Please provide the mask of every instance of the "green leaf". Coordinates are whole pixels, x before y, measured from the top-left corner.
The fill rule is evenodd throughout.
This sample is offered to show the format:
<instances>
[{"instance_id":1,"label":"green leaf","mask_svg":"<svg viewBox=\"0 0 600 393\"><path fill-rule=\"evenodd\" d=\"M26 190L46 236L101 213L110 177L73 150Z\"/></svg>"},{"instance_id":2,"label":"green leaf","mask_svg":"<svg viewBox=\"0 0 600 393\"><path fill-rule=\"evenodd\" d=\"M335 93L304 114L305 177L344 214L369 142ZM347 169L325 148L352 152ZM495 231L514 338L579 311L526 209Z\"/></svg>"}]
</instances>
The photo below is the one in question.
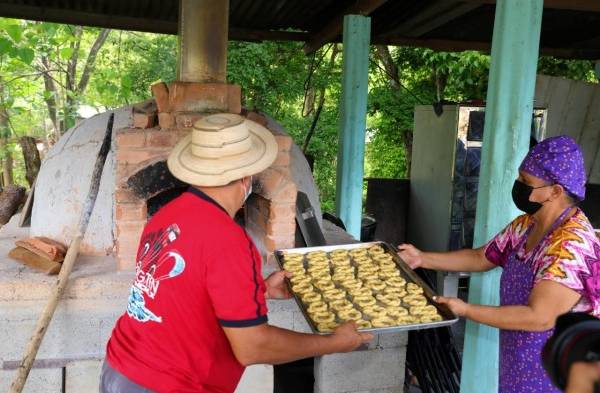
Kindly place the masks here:
<instances>
[{"instance_id":1,"label":"green leaf","mask_svg":"<svg viewBox=\"0 0 600 393\"><path fill-rule=\"evenodd\" d=\"M35 56L35 52L30 48L19 48L17 51L17 55L21 60L22 61L27 64L31 64Z\"/></svg>"},{"instance_id":2,"label":"green leaf","mask_svg":"<svg viewBox=\"0 0 600 393\"><path fill-rule=\"evenodd\" d=\"M65 48L60 49L60 56L63 60L67 60L70 59L74 51L74 48L69 47L65 47Z\"/></svg>"},{"instance_id":3,"label":"green leaf","mask_svg":"<svg viewBox=\"0 0 600 393\"><path fill-rule=\"evenodd\" d=\"M17 25L9 25L5 27L5 30L10 37L12 38L15 43L21 42L22 32L21 26Z\"/></svg>"},{"instance_id":4,"label":"green leaf","mask_svg":"<svg viewBox=\"0 0 600 393\"><path fill-rule=\"evenodd\" d=\"M6 54L12 52L14 48L12 42L6 38L2 37L0 37L0 55Z\"/></svg>"}]
</instances>

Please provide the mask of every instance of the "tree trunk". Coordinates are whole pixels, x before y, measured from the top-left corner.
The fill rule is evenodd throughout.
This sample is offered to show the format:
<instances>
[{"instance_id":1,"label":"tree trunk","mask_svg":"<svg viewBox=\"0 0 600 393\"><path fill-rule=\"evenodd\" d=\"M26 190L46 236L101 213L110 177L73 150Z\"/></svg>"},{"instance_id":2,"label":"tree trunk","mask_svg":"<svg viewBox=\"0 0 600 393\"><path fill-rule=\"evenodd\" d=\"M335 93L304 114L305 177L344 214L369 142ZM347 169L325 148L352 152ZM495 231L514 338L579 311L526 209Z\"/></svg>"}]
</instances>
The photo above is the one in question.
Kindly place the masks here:
<instances>
[{"instance_id":1,"label":"tree trunk","mask_svg":"<svg viewBox=\"0 0 600 393\"><path fill-rule=\"evenodd\" d=\"M62 130L58 116L58 106L57 102L58 92L56 85L51 74L49 60L46 56L42 56L41 59L42 67L41 71L43 76L45 89L44 100L47 106L49 116L54 126L55 141L56 143L62 134Z\"/></svg>"},{"instance_id":2,"label":"tree trunk","mask_svg":"<svg viewBox=\"0 0 600 393\"><path fill-rule=\"evenodd\" d=\"M5 105L3 85L0 80L0 153L2 156L2 172L3 188L13 183L12 169L13 165L11 153L7 145L7 141L10 136L10 122L8 110Z\"/></svg>"},{"instance_id":3,"label":"tree trunk","mask_svg":"<svg viewBox=\"0 0 600 393\"><path fill-rule=\"evenodd\" d=\"M35 138L28 136L24 136L19 139L19 143L22 149L26 172L26 178L30 186L33 186L35 180L40 169L41 161L39 152L37 148L37 144Z\"/></svg>"}]
</instances>

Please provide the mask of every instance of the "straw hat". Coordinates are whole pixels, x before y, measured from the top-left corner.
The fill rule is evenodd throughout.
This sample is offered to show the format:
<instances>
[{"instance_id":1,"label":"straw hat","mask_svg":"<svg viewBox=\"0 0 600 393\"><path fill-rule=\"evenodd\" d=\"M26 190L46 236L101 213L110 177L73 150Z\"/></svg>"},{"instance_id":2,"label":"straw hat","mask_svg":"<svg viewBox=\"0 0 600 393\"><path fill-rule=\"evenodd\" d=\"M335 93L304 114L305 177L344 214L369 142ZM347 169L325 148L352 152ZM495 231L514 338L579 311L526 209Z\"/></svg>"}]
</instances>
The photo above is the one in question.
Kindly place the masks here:
<instances>
[{"instance_id":1,"label":"straw hat","mask_svg":"<svg viewBox=\"0 0 600 393\"><path fill-rule=\"evenodd\" d=\"M205 117L195 123L192 132L175 146L168 159L167 164L170 171L176 178L190 184L200 186L218 186L225 185L235 180L261 172L272 164L277 155L278 147L274 137L266 128L237 114L221 113Z\"/></svg>"}]
</instances>

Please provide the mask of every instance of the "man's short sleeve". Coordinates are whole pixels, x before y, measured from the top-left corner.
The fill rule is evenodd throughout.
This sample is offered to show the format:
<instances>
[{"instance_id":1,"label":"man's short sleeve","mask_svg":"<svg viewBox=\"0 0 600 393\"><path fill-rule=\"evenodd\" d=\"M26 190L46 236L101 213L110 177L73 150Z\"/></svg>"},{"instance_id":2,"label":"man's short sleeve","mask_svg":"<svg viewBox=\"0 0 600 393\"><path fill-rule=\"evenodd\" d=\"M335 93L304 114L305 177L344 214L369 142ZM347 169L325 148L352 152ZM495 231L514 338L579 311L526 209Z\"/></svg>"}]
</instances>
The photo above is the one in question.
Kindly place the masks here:
<instances>
[{"instance_id":1,"label":"man's short sleeve","mask_svg":"<svg viewBox=\"0 0 600 393\"><path fill-rule=\"evenodd\" d=\"M265 298L265 286L261 272L261 258L252 242L247 236L241 235L233 239L229 239L214 249L218 250L207 265L206 279L207 285L207 290L217 317L222 327L244 327L255 326L267 322L267 310Z\"/></svg>"}]
</instances>

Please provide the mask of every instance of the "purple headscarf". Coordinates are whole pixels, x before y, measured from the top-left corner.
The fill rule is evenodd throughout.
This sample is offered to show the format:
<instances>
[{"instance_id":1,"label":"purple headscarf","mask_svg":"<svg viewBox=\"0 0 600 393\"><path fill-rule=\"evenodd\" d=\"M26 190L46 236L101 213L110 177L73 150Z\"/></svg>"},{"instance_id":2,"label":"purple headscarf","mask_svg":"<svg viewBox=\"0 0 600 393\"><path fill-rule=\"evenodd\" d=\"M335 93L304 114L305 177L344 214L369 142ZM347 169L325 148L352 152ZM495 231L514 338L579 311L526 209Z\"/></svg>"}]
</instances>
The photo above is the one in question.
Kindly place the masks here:
<instances>
[{"instance_id":1,"label":"purple headscarf","mask_svg":"<svg viewBox=\"0 0 600 393\"><path fill-rule=\"evenodd\" d=\"M520 166L519 169L541 179L554 184L559 184L580 201L585 198L585 193L586 173L584 163L583 154L574 139L568 136L562 135L543 140L530 150Z\"/></svg>"}]
</instances>

